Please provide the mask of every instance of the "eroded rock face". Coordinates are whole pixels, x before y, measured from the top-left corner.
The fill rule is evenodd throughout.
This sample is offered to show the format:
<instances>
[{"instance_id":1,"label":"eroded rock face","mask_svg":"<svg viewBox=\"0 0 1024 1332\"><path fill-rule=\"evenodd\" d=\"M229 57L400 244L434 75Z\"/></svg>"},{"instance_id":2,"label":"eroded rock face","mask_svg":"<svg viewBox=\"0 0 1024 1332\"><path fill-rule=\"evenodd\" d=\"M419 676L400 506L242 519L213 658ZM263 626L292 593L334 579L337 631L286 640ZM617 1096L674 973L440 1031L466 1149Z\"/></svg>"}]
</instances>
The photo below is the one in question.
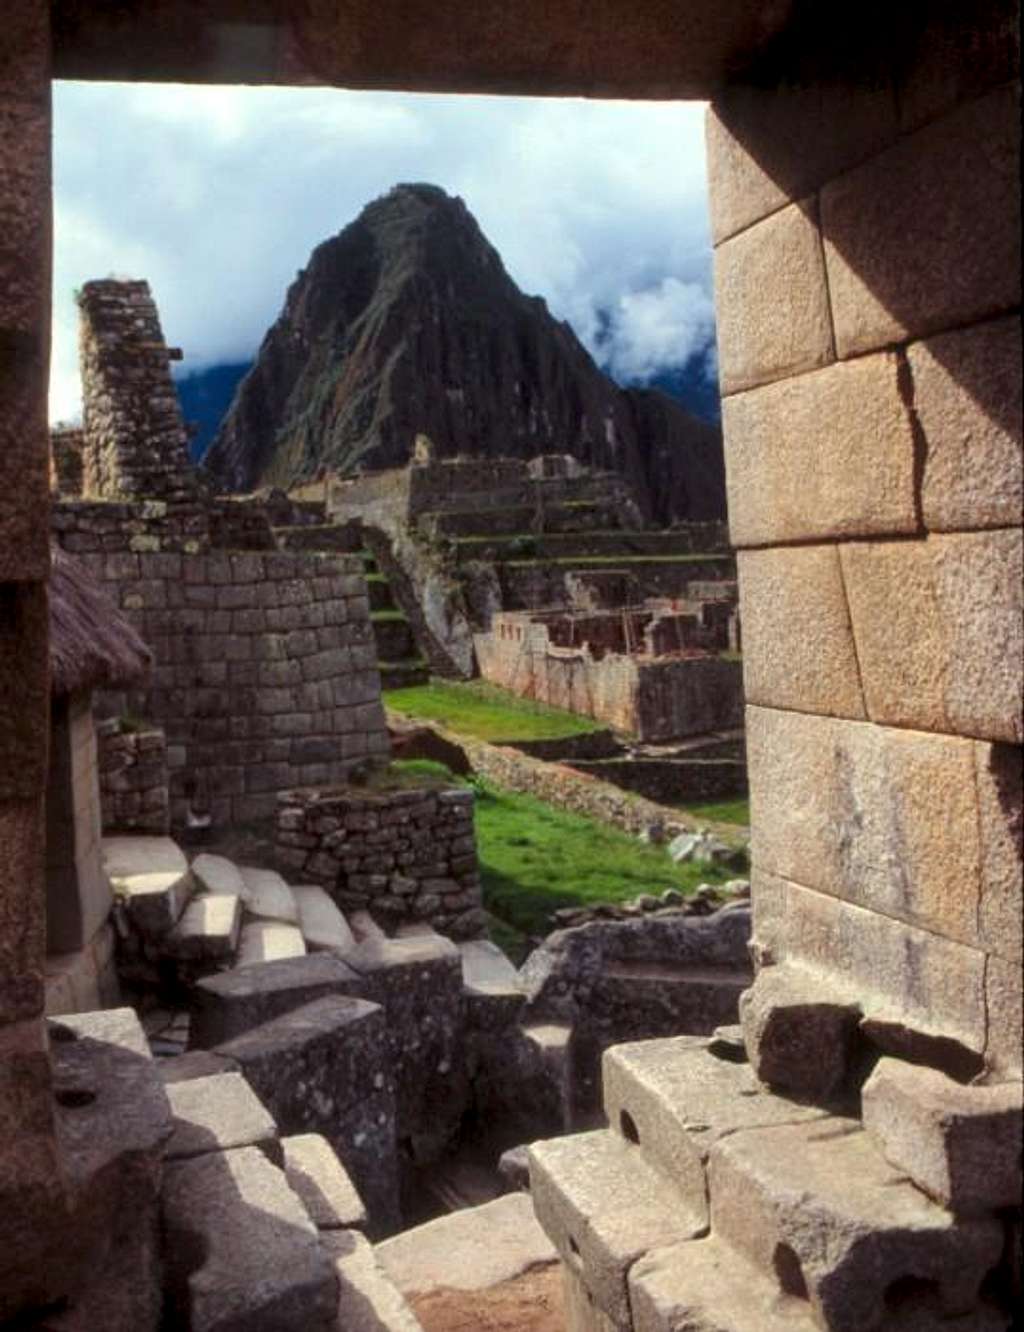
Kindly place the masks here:
<instances>
[{"instance_id":1,"label":"eroded rock face","mask_svg":"<svg viewBox=\"0 0 1024 1332\"><path fill-rule=\"evenodd\" d=\"M547 453L570 454L589 465L617 471L630 480L645 516L659 520L724 518L724 468L719 428L698 421L657 390L622 390L599 371L568 325L554 320L541 299L524 295L515 285L463 202L432 185L401 185L368 206L352 224L317 248L293 285L206 458L206 467L222 489L245 491L267 482L287 486L324 468L350 471L358 464L374 470L409 463L419 433L430 436L442 458L461 454L528 458Z\"/></svg>"}]
</instances>

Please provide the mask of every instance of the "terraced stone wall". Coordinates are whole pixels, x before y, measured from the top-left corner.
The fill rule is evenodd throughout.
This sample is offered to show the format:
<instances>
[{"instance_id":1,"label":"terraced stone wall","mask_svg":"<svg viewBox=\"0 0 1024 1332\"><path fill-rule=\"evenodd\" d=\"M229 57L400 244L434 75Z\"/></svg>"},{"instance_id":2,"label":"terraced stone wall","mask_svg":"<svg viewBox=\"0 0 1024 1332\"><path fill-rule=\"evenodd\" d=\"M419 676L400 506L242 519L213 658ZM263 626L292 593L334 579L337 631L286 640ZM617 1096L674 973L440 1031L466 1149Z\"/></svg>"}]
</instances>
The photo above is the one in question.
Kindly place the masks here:
<instances>
[{"instance_id":1,"label":"terraced stone wall","mask_svg":"<svg viewBox=\"0 0 1024 1332\"><path fill-rule=\"evenodd\" d=\"M179 827L190 814L209 815L216 824L266 819L275 812L277 793L293 786L340 782L361 760L389 753L362 562L347 556L281 552L229 552L210 548L208 511L200 505L150 502L61 504L53 521L60 543L75 551L136 625L154 652L155 664L146 689L101 696L100 711L159 724L166 731L171 822Z\"/></svg>"},{"instance_id":2,"label":"terraced stone wall","mask_svg":"<svg viewBox=\"0 0 1024 1332\"><path fill-rule=\"evenodd\" d=\"M829 993L852 992L879 1043L900 1053L938 1049L932 1037L955 1040L977 1063L1019 1067L1021 1056L1021 485L1019 101L1016 23L1005 6L986 5L903 35L904 45L795 40L712 104L707 129L730 526L738 554L753 828L755 938L763 964L791 964L820 976Z\"/></svg>"}]
</instances>

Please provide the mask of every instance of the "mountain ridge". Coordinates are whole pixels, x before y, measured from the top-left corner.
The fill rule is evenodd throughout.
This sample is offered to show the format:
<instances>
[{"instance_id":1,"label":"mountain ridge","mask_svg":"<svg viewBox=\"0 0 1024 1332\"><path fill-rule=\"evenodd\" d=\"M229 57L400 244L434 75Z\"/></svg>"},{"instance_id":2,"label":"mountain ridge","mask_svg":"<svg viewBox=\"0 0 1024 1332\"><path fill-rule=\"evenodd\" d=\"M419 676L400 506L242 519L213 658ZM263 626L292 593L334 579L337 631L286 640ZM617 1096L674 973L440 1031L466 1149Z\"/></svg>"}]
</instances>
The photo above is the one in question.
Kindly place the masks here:
<instances>
[{"instance_id":1,"label":"mountain ridge","mask_svg":"<svg viewBox=\"0 0 1024 1332\"><path fill-rule=\"evenodd\" d=\"M218 484L226 490L247 490L263 484L291 485L327 468L343 471L399 466L409 461L416 433L429 434L441 455L529 456L549 452L570 453L589 465L618 471L631 482L645 516L658 522L725 515L724 475L719 429L691 416L657 389L622 389L599 369L567 323L554 319L542 298L521 293L463 201L432 185L401 185L370 204L341 232L318 245L288 290L282 312L265 336L253 367L243 379L203 463Z\"/></svg>"}]
</instances>

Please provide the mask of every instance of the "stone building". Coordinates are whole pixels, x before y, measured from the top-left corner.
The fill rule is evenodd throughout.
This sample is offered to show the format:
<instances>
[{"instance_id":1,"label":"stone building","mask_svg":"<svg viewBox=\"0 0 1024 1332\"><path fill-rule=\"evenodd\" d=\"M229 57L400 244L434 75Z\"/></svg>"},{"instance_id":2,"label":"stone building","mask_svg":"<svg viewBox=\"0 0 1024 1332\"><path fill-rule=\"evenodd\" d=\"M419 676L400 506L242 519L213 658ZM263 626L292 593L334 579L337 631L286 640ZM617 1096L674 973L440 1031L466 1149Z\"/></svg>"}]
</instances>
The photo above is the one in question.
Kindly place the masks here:
<instances>
[{"instance_id":1,"label":"stone building","mask_svg":"<svg viewBox=\"0 0 1024 1332\"><path fill-rule=\"evenodd\" d=\"M55 547L49 590L50 664L52 703L46 806L46 932L47 1012L103 1007L118 996L113 963L113 937L109 918L114 897L102 865L100 794L97 742L92 706L94 690L135 685L150 670L151 654L133 627L105 596L81 564Z\"/></svg>"},{"instance_id":2,"label":"stone building","mask_svg":"<svg viewBox=\"0 0 1024 1332\"><path fill-rule=\"evenodd\" d=\"M111 1212L84 1213L54 1121L51 1050L43 1021L44 805L49 700L46 392L51 261L50 77L323 83L348 87L712 99L707 130L732 539L739 548L753 809L754 903L760 967L745 1025L751 1068L784 1093L808 1088L827 1067L848 1090L863 1069L850 1050L886 1062L864 1098L864 1121L749 1128L726 1108L779 1103L749 1084L709 1107L704 1150L691 1152L678 1098L692 1054L662 1049L615 1060L612 1137L546 1153L535 1201L567 1218L581 1177L601 1181L582 1201L599 1244L583 1253L571 1226L555 1222L566 1265L573 1328L669 1327L681 1308L724 1327L1006 1327L1007 1318L974 1302L989 1268L1013 1292L1019 1131L1007 1153L991 1126L1018 1117L1021 1062L1019 38L1016 5L768 6L758 0L451 6L443 26L401 4L103 7L24 0L7 18L0 43L0 1318L51 1303L75 1288L74 1263L58 1261ZM824 1242L845 1222L830 1179L877 1181L895 1169L922 1183L900 1187L921 1208L928 1188L944 1202L909 1248L878 1227L872 1192L856 1226L862 1253L881 1255L869 1276L843 1255L837 1271L797 1251L810 1232ZM658 1193L648 1153L688 1169L699 1212L690 1236L708 1229L704 1171L713 1136L711 1235L696 1241L672 1228L671 1198ZM905 1146L938 1122L980 1123L981 1160L960 1190L954 1143L937 1142L946 1184ZM592 1169L600 1152L637 1195L637 1231L600 1267L615 1236L599 1220L607 1179ZM774 1211L766 1162L806 1164L806 1192ZM944 1300L943 1317L911 1307L929 1296ZM629 1089L652 1088L642 1113Z\"/></svg>"}]
</instances>

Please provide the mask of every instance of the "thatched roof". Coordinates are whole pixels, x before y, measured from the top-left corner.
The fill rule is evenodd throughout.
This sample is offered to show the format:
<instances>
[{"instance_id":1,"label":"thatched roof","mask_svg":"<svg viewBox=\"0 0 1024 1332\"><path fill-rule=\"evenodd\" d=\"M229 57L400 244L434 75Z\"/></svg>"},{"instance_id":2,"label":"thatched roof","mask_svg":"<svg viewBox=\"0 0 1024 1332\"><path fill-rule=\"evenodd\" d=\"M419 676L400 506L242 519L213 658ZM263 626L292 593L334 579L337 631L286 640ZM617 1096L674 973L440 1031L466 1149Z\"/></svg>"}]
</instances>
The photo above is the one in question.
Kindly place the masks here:
<instances>
[{"instance_id":1,"label":"thatched roof","mask_svg":"<svg viewBox=\"0 0 1024 1332\"><path fill-rule=\"evenodd\" d=\"M127 685L146 675L152 661L152 654L128 619L115 607L85 566L60 548L53 547L49 606L51 683L53 694L64 695L84 689Z\"/></svg>"}]
</instances>

